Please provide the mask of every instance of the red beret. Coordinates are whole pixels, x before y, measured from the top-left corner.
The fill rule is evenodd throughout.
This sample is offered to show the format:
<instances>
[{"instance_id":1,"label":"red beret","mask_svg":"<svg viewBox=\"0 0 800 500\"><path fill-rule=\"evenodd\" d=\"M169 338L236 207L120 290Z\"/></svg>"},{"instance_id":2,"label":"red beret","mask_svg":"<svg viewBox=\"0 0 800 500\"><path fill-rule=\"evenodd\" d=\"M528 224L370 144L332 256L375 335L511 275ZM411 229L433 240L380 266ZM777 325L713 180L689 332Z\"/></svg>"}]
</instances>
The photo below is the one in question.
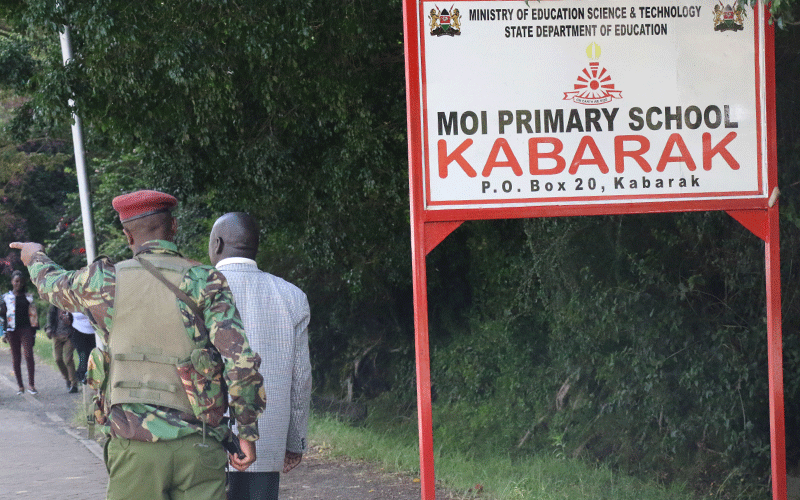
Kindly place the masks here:
<instances>
[{"instance_id":1,"label":"red beret","mask_svg":"<svg viewBox=\"0 0 800 500\"><path fill-rule=\"evenodd\" d=\"M150 190L143 190L115 197L112 201L112 206L119 214L122 223L158 213L169 211L177 205L177 199L171 195L156 191Z\"/></svg>"}]
</instances>

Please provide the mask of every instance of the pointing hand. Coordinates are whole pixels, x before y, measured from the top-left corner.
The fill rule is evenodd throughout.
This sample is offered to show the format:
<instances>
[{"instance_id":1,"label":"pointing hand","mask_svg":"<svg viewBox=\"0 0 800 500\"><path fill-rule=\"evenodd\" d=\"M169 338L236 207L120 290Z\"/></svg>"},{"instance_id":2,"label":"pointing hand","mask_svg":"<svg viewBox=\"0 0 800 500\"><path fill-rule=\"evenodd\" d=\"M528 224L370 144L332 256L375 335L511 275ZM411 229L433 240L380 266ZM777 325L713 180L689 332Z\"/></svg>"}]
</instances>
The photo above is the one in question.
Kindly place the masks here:
<instances>
[{"instance_id":1,"label":"pointing hand","mask_svg":"<svg viewBox=\"0 0 800 500\"><path fill-rule=\"evenodd\" d=\"M14 249L18 249L21 250L21 260L25 266L29 265L32 257L36 252L42 251L45 249L41 244L32 242L12 242L9 246Z\"/></svg>"}]
</instances>

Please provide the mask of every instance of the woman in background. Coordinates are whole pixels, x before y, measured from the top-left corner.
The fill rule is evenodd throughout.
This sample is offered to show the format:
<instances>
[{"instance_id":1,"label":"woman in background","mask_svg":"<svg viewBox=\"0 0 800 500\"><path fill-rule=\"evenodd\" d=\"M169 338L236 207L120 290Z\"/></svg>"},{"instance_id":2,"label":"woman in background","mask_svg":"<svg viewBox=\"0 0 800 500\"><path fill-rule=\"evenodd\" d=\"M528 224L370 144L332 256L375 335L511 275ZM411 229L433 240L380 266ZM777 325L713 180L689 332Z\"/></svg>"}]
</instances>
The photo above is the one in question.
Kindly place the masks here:
<instances>
[{"instance_id":1,"label":"woman in background","mask_svg":"<svg viewBox=\"0 0 800 500\"><path fill-rule=\"evenodd\" d=\"M36 330L39 326L38 319L38 314L34 303L32 294L26 293L26 282L22 271L17 270L12 273L12 290L3 295L3 300L0 304L0 312L2 316L7 339L11 348L13 368L19 388L17 394L22 395L25 389L23 385L21 370L21 350L25 358L28 375L28 392L34 395L39 393L35 388L34 373L34 362L33 349Z\"/></svg>"}]
</instances>

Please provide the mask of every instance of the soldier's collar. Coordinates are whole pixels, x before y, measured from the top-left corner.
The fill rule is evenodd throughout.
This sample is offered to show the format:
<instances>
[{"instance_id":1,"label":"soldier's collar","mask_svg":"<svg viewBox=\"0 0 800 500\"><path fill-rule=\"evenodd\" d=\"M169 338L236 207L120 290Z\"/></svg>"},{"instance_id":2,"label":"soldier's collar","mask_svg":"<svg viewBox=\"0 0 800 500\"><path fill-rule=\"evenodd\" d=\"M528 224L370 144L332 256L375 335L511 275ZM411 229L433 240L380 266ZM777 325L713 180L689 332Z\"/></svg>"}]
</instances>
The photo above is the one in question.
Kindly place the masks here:
<instances>
[{"instance_id":1,"label":"soldier's collar","mask_svg":"<svg viewBox=\"0 0 800 500\"><path fill-rule=\"evenodd\" d=\"M168 253L180 255L174 242L163 240L150 240L141 245L135 255L146 253Z\"/></svg>"}]
</instances>

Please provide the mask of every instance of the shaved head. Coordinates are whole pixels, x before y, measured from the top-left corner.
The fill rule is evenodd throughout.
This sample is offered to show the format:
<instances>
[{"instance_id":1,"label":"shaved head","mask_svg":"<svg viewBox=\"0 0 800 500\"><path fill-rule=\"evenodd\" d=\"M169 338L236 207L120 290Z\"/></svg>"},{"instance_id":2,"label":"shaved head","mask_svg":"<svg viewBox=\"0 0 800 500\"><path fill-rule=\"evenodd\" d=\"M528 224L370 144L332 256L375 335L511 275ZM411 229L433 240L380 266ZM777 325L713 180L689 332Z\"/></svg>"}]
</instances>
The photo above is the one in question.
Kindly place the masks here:
<instances>
[{"instance_id":1,"label":"shaved head","mask_svg":"<svg viewBox=\"0 0 800 500\"><path fill-rule=\"evenodd\" d=\"M217 219L212 229L209 241L209 256L212 266L221 260L230 257L242 257L255 260L259 243L259 228L255 219L245 212L232 212L224 215Z\"/></svg>"}]
</instances>

